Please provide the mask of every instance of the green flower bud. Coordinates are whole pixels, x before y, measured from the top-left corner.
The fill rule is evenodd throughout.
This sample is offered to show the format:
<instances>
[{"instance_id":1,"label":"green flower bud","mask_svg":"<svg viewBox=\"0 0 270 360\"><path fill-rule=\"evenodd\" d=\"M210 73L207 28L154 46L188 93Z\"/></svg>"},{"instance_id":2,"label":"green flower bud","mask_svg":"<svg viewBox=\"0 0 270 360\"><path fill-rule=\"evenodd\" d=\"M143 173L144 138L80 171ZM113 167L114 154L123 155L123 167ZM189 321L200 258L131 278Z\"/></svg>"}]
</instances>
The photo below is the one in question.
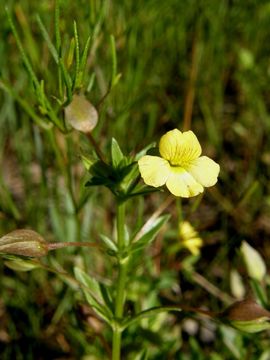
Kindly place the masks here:
<instances>
[{"instance_id":1,"label":"green flower bud","mask_svg":"<svg viewBox=\"0 0 270 360\"><path fill-rule=\"evenodd\" d=\"M98 115L97 111L93 105L86 99L84 95L78 95L74 94L71 102L65 109L65 116L66 122L70 125L75 129L84 133L90 133L94 129L97 124L98 120Z\"/></svg>"},{"instance_id":2,"label":"green flower bud","mask_svg":"<svg viewBox=\"0 0 270 360\"><path fill-rule=\"evenodd\" d=\"M236 329L250 333L254 333L268 329L270 329L270 312L263 308L252 299L247 299L236 302L230 306L220 315L220 319L228 323Z\"/></svg>"},{"instance_id":3,"label":"green flower bud","mask_svg":"<svg viewBox=\"0 0 270 360\"><path fill-rule=\"evenodd\" d=\"M38 257L45 256L48 252L48 246L46 242L43 237L36 232L32 230L26 229L18 229L20 230L15 230L7 234L0 238L0 253L7 254L26 256L33 257Z\"/></svg>"}]
</instances>

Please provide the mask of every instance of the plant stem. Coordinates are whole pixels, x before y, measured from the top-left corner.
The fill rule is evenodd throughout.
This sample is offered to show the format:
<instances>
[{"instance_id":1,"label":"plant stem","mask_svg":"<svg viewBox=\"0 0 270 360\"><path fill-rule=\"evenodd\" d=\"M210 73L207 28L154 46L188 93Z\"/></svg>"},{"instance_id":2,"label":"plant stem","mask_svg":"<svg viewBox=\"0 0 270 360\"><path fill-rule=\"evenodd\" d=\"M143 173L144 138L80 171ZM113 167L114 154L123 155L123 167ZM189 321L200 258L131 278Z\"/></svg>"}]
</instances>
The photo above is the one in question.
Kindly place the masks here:
<instances>
[{"instance_id":1,"label":"plant stem","mask_svg":"<svg viewBox=\"0 0 270 360\"><path fill-rule=\"evenodd\" d=\"M54 250L61 249L61 248L73 246L78 247L89 247L93 248L93 247L97 248L98 246L97 244L90 242L60 242L56 243L50 243L46 245L48 245L48 249L49 251Z\"/></svg>"},{"instance_id":2,"label":"plant stem","mask_svg":"<svg viewBox=\"0 0 270 360\"><path fill-rule=\"evenodd\" d=\"M120 254L122 252L125 246L125 202L119 202L117 205L117 243Z\"/></svg>"},{"instance_id":3,"label":"plant stem","mask_svg":"<svg viewBox=\"0 0 270 360\"><path fill-rule=\"evenodd\" d=\"M117 322L122 320L123 313L125 300L125 288L126 284L127 272L128 259L125 257L123 257L123 251L125 247L125 202L117 203L117 243L119 251L118 266L118 276L116 288L115 310L115 314L116 323L113 329L112 359L113 360L119 360L121 355L121 343L122 329Z\"/></svg>"}]
</instances>

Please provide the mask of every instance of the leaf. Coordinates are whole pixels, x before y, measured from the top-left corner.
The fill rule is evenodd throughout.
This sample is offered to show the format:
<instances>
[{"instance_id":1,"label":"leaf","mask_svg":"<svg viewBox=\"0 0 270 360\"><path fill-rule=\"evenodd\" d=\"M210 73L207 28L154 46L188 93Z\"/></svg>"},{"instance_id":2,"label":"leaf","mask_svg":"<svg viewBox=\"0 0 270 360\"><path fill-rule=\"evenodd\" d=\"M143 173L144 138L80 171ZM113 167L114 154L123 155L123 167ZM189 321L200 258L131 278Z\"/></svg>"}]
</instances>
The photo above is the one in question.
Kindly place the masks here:
<instances>
[{"instance_id":1,"label":"leaf","mask_svg":"<svg viewBox=\"0 0 270 360\"><path fill-rule=\"evenodd\" d=\"M79 88L78 79L80 67L80 50L79 41L79 37L77 29L77 24L75 20L74 22L74 30L75 48L75 75L73 81L73 89L75 89Z\"/></svg>"},{"instance_id":2,"label":"leaf","mask_svg":"<svg viewBox=\"0 0 270 360\"><path fill-rule=\"evenodd\" d=\"M111 311L112 314L114 310L114 303L112 299L111 293L109 292L107 287L102 284L100 284L100 288L102 295L103 299L107 306Z\"/></svg>"},{"instance_id":3,"label":"leaf","mask_svg":"<svg viewBox=\"0 0 270 360\"><path fill-rule=\"evenodd\" d=\"M135 237L135 241L131 244L131 249L130 249L132 252L137 251L143 248L149 244L153 241L163 225L167 222L170 217L170 215L164 215L155 219L148 221L141 229L137 234Z\"/></svg>"},{"instance_id":4,"label":"leaf","mask_svg":"<svg viewBox=\"0 0 270 360\"><path fill-rule=\"evenodd\" d=\"M122 325L122 329L124 329L128 327L141 321L142 319L151 317L166 312L174 311L177 312L181 312L183 311L181 307L175 306L157 306L159 307L155 307L144 310L128 318L128 317L123 321Z\"/></svg>"},{"instance_id":5,"label":"leaf","mask_svg":"<svg viewBox=\"0 0 270 360\"><path fill-rule=\"evenodd\" d=\"M41 267L41 265L38 261L34 260L26 260L14 257L14 259L12 256L12 260L5 261L4 264L9 268L15 271L19 271L24 272L30 271L37 268Z\"/></svg>"},{"instance_id":6,"label":"leaf","mask_svg":"<svg viewBox=\"0 0 270 360\"><path fill-rule=\"evenodd\" d=\"M123 160L124 156L122 152L116 139L112 138L111 145L111 152L112 164L115 169L118 168L119 165L122 160Z\"/></svg>"},{"instance_id":7,"label":"leaf","mask_svg":"<svg viewBox=\"0 0 270 360\"><path fill-rule=\"evenodd\" d=\"M84 47L80 63L80 70L78 75L77 84L78 82L78 87L81 87L83 84L84 75L87 63L88 54L89 50L91 37L89 36L87 39L87 40ZM92 75L94 75L93 73ZM89 91L88 89L87 91Z\"/></svg>"},{"instance_id":8,"label":"leaf","mask_svg":"<svg viewBox=\"0 0 270 360\"><path fill-rule=\"evenodd\" d=\"M129 195L130 197L141 196L149 194L155 192L161 191L161 189L148 186L149 185L142 184L138 184Z\"/></svg>"},{"instance_id":9,"label":"leaf","mask_svg":"<svg viewBox=\"0 0 270 360\"><path fill-rule=\"evenodd\" d=\"M104 234L100 234L100 236L103 242L109 250L111 250L115 252L119 251L118 250L116 244L109 238L105 235Z\"/></svg>"},{"instance_id":10,"label":"leaf","mask_svg":"<svg viewBox=\"0 0 270 360\"><path fill-rule=\"evenodd\" d=\"M89 304L96 312L100 316L107 322L110 323L110 319L113 315L110 309L105 305L106 301L104 303L103 294L98 281L92 278L81 269L75 266L74 270L75 278L83 285L82 289L86 299Z\"/></svg>"},{"instance_id":11,"label":"leaf","mask_svg":"<svg viewBox=\"0 0 270 360\"><path fill-rule=\"evenodd\" d=\"M39 15L36 16L37 22L43 37L45 41L52 56L57 64L58 64L59 59L57 51L51 40L49 35Z\"/></svg>"}]
</instances>

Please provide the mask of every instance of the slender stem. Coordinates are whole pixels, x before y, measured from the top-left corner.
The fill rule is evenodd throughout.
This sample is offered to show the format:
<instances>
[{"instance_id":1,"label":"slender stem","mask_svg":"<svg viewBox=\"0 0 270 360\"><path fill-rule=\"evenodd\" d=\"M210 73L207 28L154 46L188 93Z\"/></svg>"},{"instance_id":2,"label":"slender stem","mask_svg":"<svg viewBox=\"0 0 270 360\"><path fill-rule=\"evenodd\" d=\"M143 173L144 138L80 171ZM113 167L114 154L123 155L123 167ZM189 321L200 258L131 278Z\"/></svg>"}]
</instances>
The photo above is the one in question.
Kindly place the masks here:
<instances>
[{"instance_id":1,"label":"slender stem","mask_svg":"<svg viewBox=\"0 0 270 360\"><path fill-rule=\"evenodd\" d=\"M119 360L121 355L121 341L122 329L117 322L122 320L125 300L125 288L126 284L127 272L128 259L122 256L125 245L125 204L126 203L122 202L117 204L117 239L119 252L118 267L118 276L116 288L115 311L114 316L115 314L116 323L113 329L112 359L113 360Z\"/></svg>"},{"instance_id":2,"label":"slender stem","mask_svg":"<svg viewBox=\"0 0 270 360\"><path fill-rule=\"evenodd\" d=\"M189 130L191 126L191 122L194 102L195 94L195 87L198 71L199 63L198 44L198 40L197 33L195 33L195 35L193 39L192 48L191 69L190 67L189 82L185 100L184 111L184 117L183 130Z\"/></svg>"},{"instance_id":3,"label":"slender stem","mask_svg":"<svg viewBox=\"0 0 270 360\"><path fill-rule=\"evenodd\" d=\"M112 360L119 360L121 355L121 339L122 333L120 329L116 326L113 331L113 336L112 353Z\"/></svg>"},{"instance_id":4,"label":"slender stem","mask_svg":"<svg viewBox=\"0 0 270 360\"><path fill-rule=\"evenodd\" d=\"M125 245L125 202L119 202L117 205L117 244L120 252L124 249Z\"/></svg>"},{"instance_id":5,"label":"slender stem","mask_svg":"<svg viewBox=\"0 0 270 360\"><path fill-rule=\"evenodd\" d=\"M54 250L66 247L74 246L79 247L98 247L98 245L94 243L88 242L61 242L57 243L49 243L48 246L48 250Z\"/></svg>"},{"instance_id":6,"label":"slender stem","mask_svg":"<svg viewBox=\"0 0 270 360\"><path fill-rule=\"evenodd\" d=\"M183 305L179 305L179 306L174 305L172 306L164 306L156 307L149 309L143 311L137 314L130 318L127 318L122 324L122 328L126 328L130 326L130 325L138 322L142 319L157 315L164 312L168 312L172 311L177 312L190 312L214 318L217 314L203 309L190 307L188 306Z\"/></svg>"},{"instance_id":7,"label":"slender stem","mask_svg":"<svg viewBox=\"0 0 270 360\"><path fill-rule=\"evenodd\" d=\"M104 158L103 154L100 149L99 146L93 137L91 133L87 133L87 136L89 140L93 146L100 160L103 160L101 161L105 162L105 158Z\"/></svg>"}]
</instances>

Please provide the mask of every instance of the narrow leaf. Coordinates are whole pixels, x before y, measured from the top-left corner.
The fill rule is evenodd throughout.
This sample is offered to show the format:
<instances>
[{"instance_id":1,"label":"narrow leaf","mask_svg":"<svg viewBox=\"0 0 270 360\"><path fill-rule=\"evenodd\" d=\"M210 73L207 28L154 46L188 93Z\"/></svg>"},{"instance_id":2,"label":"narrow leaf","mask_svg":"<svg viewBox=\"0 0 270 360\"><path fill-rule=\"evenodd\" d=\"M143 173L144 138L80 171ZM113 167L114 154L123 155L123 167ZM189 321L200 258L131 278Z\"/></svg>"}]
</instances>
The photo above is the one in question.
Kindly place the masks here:
<instances>
[{"instance_id":1,"label":"narrow leaf","mask_svg":"<svg viewBox=\"0 0 270 360\"><path fill-rule=\"evenodd\" d=\"M56 63L58 64L59 58L57 51L51 40L47 31L39 15L37 15L36 18L43 37L48 47L48 48Z\"/></svg>"},{"instance_id":2,"label":"narrow leaf","mask_svg":"<svg viewBox=\"0 0 270 360\"><path fill-rule=\"evenodd\" d=\"M150 222L147 222L141 229L137 234L135 237L135 241L131 245L131 251L137 251L143 248L149 244L153 241L163 225L167 222L170 217L170 215L164 215L157 218Z\"/></svg>"},{"instance_id":3,"label":"narrow leaf","mask_svg":"<svg viewBox=\"0 0 270 360\"><path fill-rule=\"evenodd\" d=\"M95 301L100 303L101 305L102 303L102 295L100 290L99 283L95 279L91 277L87 274L81 269L77 267L75 267L74 270L74 272L76 279L91 291L91 293L95 294Z\"/></svg>"},{"instance_id":4,"label":"narrow leaf","mask_svg":"<svg viewBox=\"0 0 270 360\"><path fill-rule=\"evenodd\" d=\"M122 325L123 330L124 329L128 327L132 324L134 324L140 322L142 319L151 317L164 312L168 312L173 311L178 312L182 312L182 310L180 307L174 306L162 306L158 307L154 307L143 311L129 318L125 319Z\"/></svg>"},{"instance_id":5,"label":"narrow leaf","mask_svg":"<svg viewBox=\"0 0 270 360\"><path fill-rule=\"evenodd\" d=\"M70 42L69 50L68 53L66 62L67 66L68 70L69 69L73 62L75 47L75 41L74 37L73 37Z\"/></svg>"},{"instance_id":6,"label":"narrow leaf","mask_svg":"<svg viewBox=\"0 0 270 360\"><path fill-rule=\"evenodd\" d=\"M81 269L75 266L74 270L75 278L83 285L82 289L86 299L89 304L96 312L100 316L106 321L110 324L110 320L113 316L112 311L105 305L106 303L103 298L103 294L99 285L98 281L92 278Z\"/></svg>"},{"instance_id":7,"label":"narrow leaf","mask_svg":"<svg viewBox=\"0 0 270 360\"><path fill-rule=\"evenodd\" d=\"M74 30L75 48L75 75L73 81L73 87L75 90L78 86L78 80L80 65L80 55L79 38L77 28L77 24L75 20L74 23Z\"/></svg>"},{"instance_id":8,"label":"narrow leaf","mask_svg":"<svg viewBox=\"0 0 270 360\"><path fill-rule=\"evenodd\" d=\"M111 51L112 67L111 83L111 87L113 87L116 78L117 68L117 60L116 51L115 40L113 35L111 35L110 38Z\"/></svg>"},{"instance_id":9,"label":"narrow leaf","mask_svg":"<svg viewBox=\"0 0 270 360\"><path fill-rule=\"evenodd\" d=\"M112 164L114 168L117 168L124 157L123 153L122 152L116 139L112 138L111 145L111 152Z\"/></svg>"},{"instance_id":10,"label":"narrow leaf","mask_svg":"<svg viewBox=\"0 0 270 360\"><path fill-rule=\"evenodd\" d=\"M26 260L14 257L14 259L5 261L4 264L9 268L15 271L19 271L24 272L30 271L35 269L41 267L41 265L38 261L34 260Z\"/></svg>"},{"instance_id":11,"label":"narrow leaf","mask_svg":"<svg viewBox=\"0 0 270 360\"><path fill-rule=\"evenodd\" d=\"M10 13L6 7L7 18L8 16L8 21L10 26L19 50L21 54L23 62L27 70L32 81L35 86L37 92L39 92L39 82L35 74L30 61L27 56L25 52L21 41L11 16Z\"/></svg>"},{"instance_id":12,"label":"narrow leaf","mask_svg":"<svg viewBox=\"0 0 270 360\"><path fill-rule=\"evenodd\" d=\"M104 234L100 234L100 236L103 242L106 246L109 249L115 252L119 251L118 250L116 244L109 238L105 235Z\"/></svg>"},{"instance_id":13,"label":"narrow leaf","mask_svg":"<svg viewBox=\"0 0 270 360\"><path fill-rule=\"evenodd\" d=\"M59 21L60 17L60 13L59 0L56 0L55 3L55 35L56 47L58 54L59 58L61 55L61 43L60 28Z\"/></svg>"},{"instance_id":14,"label":"narrow leaf","mask_svg":"<svg viewBox=\"0 0 270 360\"><path fill-rule=\"evenodd\" d=\"M91 39L90 35L87 39L85 46L83 50L83 51L80 63L80 69L77 82L79 87L82 86L84 75L86 67L88 55Z\"/></svg>"}]
</instances>

